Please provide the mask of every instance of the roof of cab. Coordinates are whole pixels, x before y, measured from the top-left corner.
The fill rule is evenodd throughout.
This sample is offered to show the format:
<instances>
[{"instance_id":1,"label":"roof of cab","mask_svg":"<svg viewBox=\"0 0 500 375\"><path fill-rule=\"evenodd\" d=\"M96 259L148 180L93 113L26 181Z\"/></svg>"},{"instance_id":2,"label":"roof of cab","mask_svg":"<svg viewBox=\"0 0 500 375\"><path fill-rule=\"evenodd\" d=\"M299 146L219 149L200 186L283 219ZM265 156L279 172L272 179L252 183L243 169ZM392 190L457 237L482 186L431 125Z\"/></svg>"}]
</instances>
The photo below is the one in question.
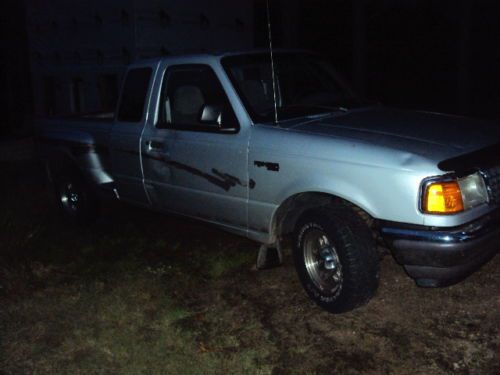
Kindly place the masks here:
<instances>
[{"instance_id":1,"label":"roof of cab","mask_svg":"<svg viewBox=\"0 0 500 375\"><path fill-rule=\"evenodd\" d=\"M151 63L156 63L162 61L177 61L179 62L184 61L188 62L197 61L212 61L215 59L219 60L224 57L235 56L269 53L269 49L247 49L249 50L227 51L222 51L210 53L194 54L176 54L140 60L131 64L133 66ZM272 53L311 53L310 51L293 49L275 49Z\"/></svg>"}]
</instances>

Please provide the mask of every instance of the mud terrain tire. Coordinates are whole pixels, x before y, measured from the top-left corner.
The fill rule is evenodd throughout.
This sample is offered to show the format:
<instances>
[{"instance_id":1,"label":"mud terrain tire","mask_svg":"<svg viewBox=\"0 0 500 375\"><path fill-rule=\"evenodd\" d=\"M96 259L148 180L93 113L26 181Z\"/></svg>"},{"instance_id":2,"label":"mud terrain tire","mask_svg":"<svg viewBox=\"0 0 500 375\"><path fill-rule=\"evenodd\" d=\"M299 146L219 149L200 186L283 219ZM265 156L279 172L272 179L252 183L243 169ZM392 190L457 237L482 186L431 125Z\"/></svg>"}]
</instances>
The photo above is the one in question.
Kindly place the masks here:
<instances>
[{"instance_id":1,"label":"mud terrain tire","mask_svg":"<svg viewBox=\"0 0 500 375\"><path fill-rule=\"evenodd\" d=\"M294 246L293 255L296 268L301 282L310 298L323 308L332 313L341 313L349 311L365 304L371 299L377 290L379 279L379 259L371 230L359 215L347 206L340 204L331 206L313 209L305 212L298 221L294 234Z\"/></svg>"}]
</instances>

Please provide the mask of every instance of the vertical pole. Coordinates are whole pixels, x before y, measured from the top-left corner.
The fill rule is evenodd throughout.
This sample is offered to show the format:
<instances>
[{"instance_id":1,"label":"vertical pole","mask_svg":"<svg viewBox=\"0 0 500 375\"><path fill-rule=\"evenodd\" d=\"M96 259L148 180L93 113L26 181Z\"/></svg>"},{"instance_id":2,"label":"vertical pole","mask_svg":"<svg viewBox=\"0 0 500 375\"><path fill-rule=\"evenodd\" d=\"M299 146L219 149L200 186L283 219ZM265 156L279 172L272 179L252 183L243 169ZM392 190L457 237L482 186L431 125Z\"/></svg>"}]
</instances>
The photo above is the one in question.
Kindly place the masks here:
<instances>
[{"instance_id":1,"label":"vertical pole","mask_svg":"<svg viewBox=\"0 0 500 375\"><path fill-rule=\"evenodd\" d=\"M271 16L269 2L271 0L267 0L267 12L268 30L268 34L270 54L271 65L272 81L273 92L274 110L274 120L275 124L278 124L277 103L276 86L275 68L274 64L273 51L272 41L271 22Z\"/></svg>"},{"instance_id":2,"label":"vertical pole","mask_svg":"<svg viewBox=\"0 0 500 375\"><path fill-rule=\"evenodd\" d=\"M360 95L364 95L366 91L366 0L353 0L352 5L353 3L353 80L356 90Z\"/></svg>"}]
</instances>

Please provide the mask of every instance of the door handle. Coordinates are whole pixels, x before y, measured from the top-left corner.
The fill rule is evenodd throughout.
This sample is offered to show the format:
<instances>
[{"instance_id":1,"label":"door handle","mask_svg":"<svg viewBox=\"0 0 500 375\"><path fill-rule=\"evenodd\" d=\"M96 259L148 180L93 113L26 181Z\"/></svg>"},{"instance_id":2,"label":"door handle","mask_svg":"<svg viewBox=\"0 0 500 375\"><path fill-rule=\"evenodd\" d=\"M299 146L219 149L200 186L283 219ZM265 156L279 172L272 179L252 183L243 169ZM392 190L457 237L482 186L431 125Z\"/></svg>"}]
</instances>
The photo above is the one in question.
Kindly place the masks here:
<instances>
[{"instance_id":1,"label":"door handle","mask_svg":"<svg viewBox=\"0 0 500 375\"><path fill-rule=\"evenodd\" d=\"M148 151L158 150L162 150L164 146L164 142L152 140L149 140L145 142Z\"/></svg>"}]
</instances>

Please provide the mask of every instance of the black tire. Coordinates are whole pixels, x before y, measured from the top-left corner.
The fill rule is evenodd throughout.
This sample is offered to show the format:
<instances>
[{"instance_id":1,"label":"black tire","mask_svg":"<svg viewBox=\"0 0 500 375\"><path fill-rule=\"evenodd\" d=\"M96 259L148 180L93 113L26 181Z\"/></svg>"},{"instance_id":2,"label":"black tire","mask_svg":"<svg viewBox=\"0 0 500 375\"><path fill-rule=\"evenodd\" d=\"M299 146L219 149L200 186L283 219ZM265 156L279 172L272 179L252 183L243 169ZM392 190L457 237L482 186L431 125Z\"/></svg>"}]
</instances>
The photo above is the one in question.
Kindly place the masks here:
<instances>
[{"instance_id":1,"label":"black tire","mask_svg":"<svg viewBox=\"0 0 500 375\"><path fill-rule=\"evenodd\" d=\"M380 270L379 259L374 240L370 229L360 216L347 206L339 203L332 206L313 209L304 213L298 221L294 235L294 261L300 279L307 293L313 301L326 310L333 313L341 313L349 311L366 304L374 295L378 286Z\"/></svg>"},{"instance_id":2,"label":"black tire","mask_svg":"<svg viewBox=\"0 0 500 375\"><path fill-rule=\"evenodd\" d=\"M54 179L55 197L57 206L64 218L75 224L83 225L87 225L95 221L99 215L99 208L98 199L96 195L88 185L80 173L72 170L66 170L57 175Z\"/></svg>"}]
</instances>

